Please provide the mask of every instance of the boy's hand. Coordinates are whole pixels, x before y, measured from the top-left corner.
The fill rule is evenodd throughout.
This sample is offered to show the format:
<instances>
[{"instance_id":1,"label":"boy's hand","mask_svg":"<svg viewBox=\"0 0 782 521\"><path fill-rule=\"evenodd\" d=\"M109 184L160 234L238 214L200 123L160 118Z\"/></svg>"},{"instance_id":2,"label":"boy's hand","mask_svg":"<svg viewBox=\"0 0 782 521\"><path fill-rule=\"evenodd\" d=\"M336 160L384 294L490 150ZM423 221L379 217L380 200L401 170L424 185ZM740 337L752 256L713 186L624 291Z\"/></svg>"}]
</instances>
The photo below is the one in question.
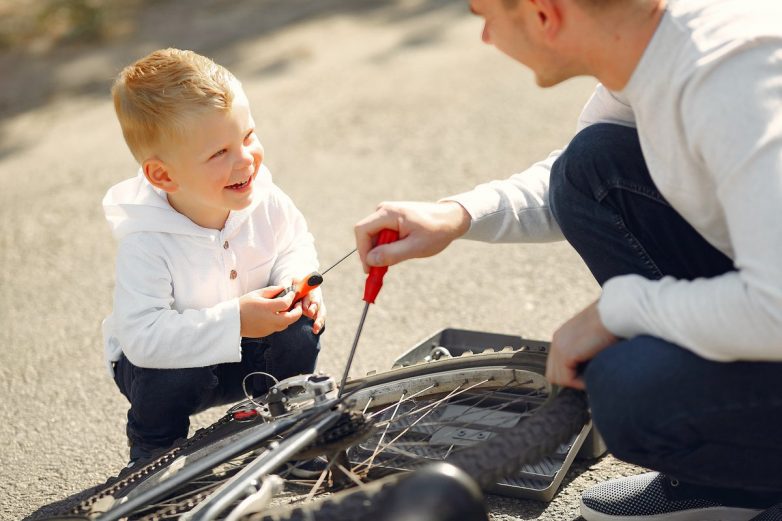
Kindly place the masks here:
<instances>
[{"instance_id":1,"label":"boy's hand","mask_svg":"<svg viewBox=\"0 0 782 521\"><path fill-rule=\"evenodd\" d=\"M280 286L270 286L246 294L239 298L240 314L240 333L242 337L259 338L284 330L291 324L297 321L302 315L301 305L297 304L293 309L287 311L292 304L295 294L291 292L280 298L273 298L284 288Z\"/></svg>"},{"instance_id":2,"label":"boy's hand","mask_svg":"<svg viewBox=\"0 0 782 521\"><path fill-rule=\"evenodd\" d=\"M322 294L320 288L315 288L307 295L302 300L302 306L303 314L313 320L314 322L312 330L315 335L319 334L322 330L325 324L326 316L326 308L322 298Z\"/></svg>"}]
</instances>

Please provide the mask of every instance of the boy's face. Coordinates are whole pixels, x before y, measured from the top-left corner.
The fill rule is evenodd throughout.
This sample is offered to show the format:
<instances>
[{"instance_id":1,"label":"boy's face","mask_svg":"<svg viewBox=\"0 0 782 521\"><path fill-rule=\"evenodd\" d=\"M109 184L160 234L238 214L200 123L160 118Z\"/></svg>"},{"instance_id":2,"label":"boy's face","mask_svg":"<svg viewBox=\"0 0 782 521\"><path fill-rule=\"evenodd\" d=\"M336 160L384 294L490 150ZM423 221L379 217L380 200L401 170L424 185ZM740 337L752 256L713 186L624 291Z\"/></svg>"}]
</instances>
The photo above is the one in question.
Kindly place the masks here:
<instances>
[{"instance_id":1,"label":"boy's face","mask_svg":"<svg viewBox=\"0 0 782 521\"><path fill-rule=\"evenodd\" d=\"M169 202L174 208L202 227L217 229L222 229L230 211L246 208L252 201L254 180L262 163L264 151L255 132L255 124L250 111L249 102L241 87L237 86L231 110L224 112L215 110L193 117L187 136L168 149L163 158L174 189L167 189Z\"/></svg>"}]
</instances>

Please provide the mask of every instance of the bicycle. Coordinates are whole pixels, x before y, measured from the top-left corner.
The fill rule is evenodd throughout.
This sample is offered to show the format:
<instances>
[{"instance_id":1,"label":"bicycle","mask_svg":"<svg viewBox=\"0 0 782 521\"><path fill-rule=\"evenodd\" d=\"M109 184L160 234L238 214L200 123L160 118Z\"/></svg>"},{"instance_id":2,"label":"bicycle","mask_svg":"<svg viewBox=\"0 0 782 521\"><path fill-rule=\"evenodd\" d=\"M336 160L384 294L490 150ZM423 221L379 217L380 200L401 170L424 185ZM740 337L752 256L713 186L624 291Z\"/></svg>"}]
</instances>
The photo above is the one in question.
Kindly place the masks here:
<instances>
[{"instance_id":1,"label":"bicycle","mask_svg":"<svg viewBox=\"0 0 782 521\"><path fill-rule=\"evenodd\" d=\"M486 352L452 357L443 347L435 347L428 361L348 381L341 399L335 397L334 379L321 375L304 375L277 382L263 397L250 397L231 408L221 419L141 466L123 471L74 508L61 514L104 521L119 519L254 519L258 520L305 519L321 520L369 518L394 491L405 471L414 471L431 462L444 461L461 468L483 488L558 449L589 421L585 395L579 391L554 389L544 378L545 353L525 349L497 348ZM326 468L313 480L292 479L296 463L325 454ZM280 493L283 477L291 490L300 490L292 505L271 499ZM328 495L316 502L308 499L353 485L358 488Z\"/></svg>"}]
</instances>

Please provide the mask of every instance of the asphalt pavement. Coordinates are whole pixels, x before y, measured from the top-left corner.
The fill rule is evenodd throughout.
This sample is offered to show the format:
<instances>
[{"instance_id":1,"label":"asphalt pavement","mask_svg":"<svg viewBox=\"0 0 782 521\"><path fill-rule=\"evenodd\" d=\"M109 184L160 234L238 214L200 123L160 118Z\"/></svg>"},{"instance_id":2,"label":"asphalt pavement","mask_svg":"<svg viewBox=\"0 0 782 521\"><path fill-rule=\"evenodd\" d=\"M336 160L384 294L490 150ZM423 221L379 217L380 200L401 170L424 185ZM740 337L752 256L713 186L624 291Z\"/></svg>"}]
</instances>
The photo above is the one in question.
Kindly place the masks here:
<instances>
[{"instance_id":1,"label":"asphalt pavement","mask_svg":"<svg viewBox=\"0 0 782 521\"><path fill-rule=\"evenodd\" d=\"M0 517L15 520L99 482L120 470L127 461L124 426L127 403L108 376L102 356L100 324L111 308L115 244L102 214L101 197L111 185L134 174L137 167L126 148L114 116L108 91L112 77L126 64L153 49L170 45L197 50L230 68L244 84L275 181L293 198L308 220L324 267L354 248L353 225L383 200L433 200L518 171L565 144L574 132L576 119L595 82L581 78L547 90L538 89L528 71L480 41L482 22L468 12L466 2L437 0L358 1L306 0L248 1L154 1L138 15L132 35L97 45L72 45L35 55L0 54L0 426ZM598 287L571 248L564 243L496 246L460 240L439 256L391 267L376 305L370 310L351 374L387 369L398 355L440 329L459 328L548 339L559 324L598 296ZM323 288L329 319L318 369L339 377L362 309L363 272L355 255L327 275ZM492 520L577 519L579 493L592 483L639 470L609 458L577 465L552 503L489 497ZM210 411L195 418L194 427L205 425L221 411Z\"/></svg>"}]
</instances>

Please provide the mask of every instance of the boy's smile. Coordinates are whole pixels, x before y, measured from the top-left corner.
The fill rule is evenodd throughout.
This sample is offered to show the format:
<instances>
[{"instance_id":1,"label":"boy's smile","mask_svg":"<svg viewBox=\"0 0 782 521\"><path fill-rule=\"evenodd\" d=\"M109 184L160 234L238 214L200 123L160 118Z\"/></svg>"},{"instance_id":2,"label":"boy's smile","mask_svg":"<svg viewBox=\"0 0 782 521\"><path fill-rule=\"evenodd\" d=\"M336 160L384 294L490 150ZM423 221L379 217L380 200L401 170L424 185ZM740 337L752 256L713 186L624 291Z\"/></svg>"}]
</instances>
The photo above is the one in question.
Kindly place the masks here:
<instances>
[{"instance_id":1,"label":"boy's smile","mask_svg":"<svg viewBox=\"0 0 782 521\"><path fill-rule=\"evenodd\" d=\"M255 124L250 111L249 102L241 87L237 84L234 91L234 98L230 111L212 110L191 116L186 136L172 143L158 158L171 182L156 185L167 192L171 206L200 226L221 230L230 212L243 209L251 204L253 195L253 182L262 163L264 151L255 133Z\"/></svg>"},{"instance_id":2,"label":"boy's smile","mask_svg":"<svg viewBox=\"0 0 782 521\"><path fill-rule=\"evenodd\" d=\"M234 190L240 192L246 191L250 186L254 177L250 176L246 181L227 186L226 189Z\"/></svg>"}]
</instances>

